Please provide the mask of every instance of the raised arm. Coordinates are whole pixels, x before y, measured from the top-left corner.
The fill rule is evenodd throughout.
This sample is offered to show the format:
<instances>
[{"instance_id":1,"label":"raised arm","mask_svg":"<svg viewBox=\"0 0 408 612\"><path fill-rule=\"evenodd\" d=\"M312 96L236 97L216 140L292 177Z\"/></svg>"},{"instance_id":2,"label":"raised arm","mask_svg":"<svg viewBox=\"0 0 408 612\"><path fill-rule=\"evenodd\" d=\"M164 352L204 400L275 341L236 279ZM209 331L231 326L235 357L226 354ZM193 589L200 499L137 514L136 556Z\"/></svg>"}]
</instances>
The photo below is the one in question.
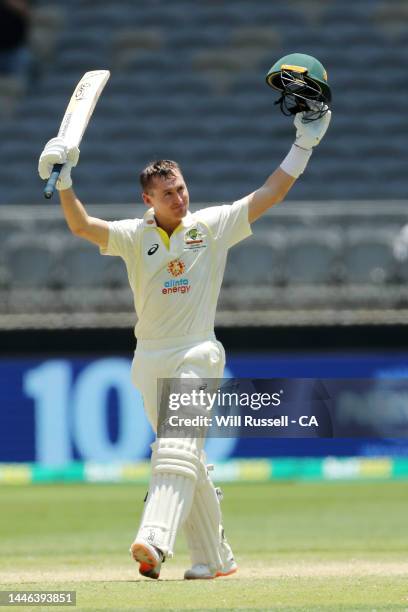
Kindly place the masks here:
<instances>
[{"instance_id":1,"label":"raised arm","mask_svg":"<svg viewBox=\"0 0 408 612\"><path fill-rule=\"evenodd\" d=\"M77 164L79 157L79 151L76 147L69 149L61 138L54 138L47 143L40 157L39 164L39 174L44 180L48 179L54 163L59 163L64 164L56 185L59 192L60 200L64 215L68 226L72 233L93 243L105 249L108 244L109 230L108 223L104 220L89 216L85 208L75 194L72 188L71 169Z\"/></svg>"},{"instance_id":2,"label":"raised arm","mask_svg":"<svg viewBox=\"0 0 408 612\"><path fill-rule=\"evenodd\" d=\"M99 246L104 249L107 247L109 234L108 223L104 220L89 216L81 202L76 196L72 188L59 191L60 201L68 227L74 235L81 237Z\"/></svg>"},{"instance_id":3,"label":"raised arm","mask_svg":"<svg viewBox=\"0 0 408 612\"><path fill-rule=\"evenodd\" d=\"M296 128L296 139L288 154L281 164L258 190L246 196L248 203L248 219L251 224L270 208L284 199L296 180L304 171L312 153L313 148L319 144L327 130L331 119L331 114L329 110L322 118L311 122L304 122L304 113L298 113L295 117L294 124Z\"/></svg>"}]
</instances>

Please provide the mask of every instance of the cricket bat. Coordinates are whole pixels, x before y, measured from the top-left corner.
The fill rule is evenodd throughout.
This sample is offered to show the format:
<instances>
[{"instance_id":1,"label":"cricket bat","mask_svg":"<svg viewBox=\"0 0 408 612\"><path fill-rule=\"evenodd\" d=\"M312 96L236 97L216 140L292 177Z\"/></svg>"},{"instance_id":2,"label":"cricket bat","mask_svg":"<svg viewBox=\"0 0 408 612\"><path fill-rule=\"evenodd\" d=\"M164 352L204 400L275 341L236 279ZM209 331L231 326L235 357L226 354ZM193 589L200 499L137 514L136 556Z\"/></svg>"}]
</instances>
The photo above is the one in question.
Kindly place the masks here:
<instances>
[{"instance_id":1,"label":"cricket bat","mask_svg":"<svg viewBox=\"0 0 408 612\"><path fill-rule=\"evenodd\" d=\"M106 70L87 71L83 76L76 87L69 102L59 129L58 136L62 138L69 147L75 146L79 147L81 140L100 95L110 76L110 72ZM44 195L47 199L51 198L54 192L55 186L62 168L63 164L56 163L48 180L44 191Z\"/></svg>"}]
</instances>

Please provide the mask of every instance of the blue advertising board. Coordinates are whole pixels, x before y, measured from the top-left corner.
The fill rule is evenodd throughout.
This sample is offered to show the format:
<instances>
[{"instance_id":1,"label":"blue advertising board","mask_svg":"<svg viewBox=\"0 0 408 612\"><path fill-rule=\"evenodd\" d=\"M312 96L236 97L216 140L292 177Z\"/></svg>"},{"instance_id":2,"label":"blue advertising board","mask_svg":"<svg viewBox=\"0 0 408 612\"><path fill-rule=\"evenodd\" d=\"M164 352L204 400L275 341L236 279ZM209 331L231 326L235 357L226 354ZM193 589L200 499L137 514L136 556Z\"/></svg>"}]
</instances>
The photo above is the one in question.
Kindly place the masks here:
<instances>
[{"instance_id":1,"label":"blue advertising board","mask_svg":"<svg viewBox=\"0 0 408 612\"><path fill-rule=\"evenodd\" d=\"M118 356L103 358L54 358L0 359L0 462L38 462L45 465L62 465L73 460L92 461L103 463L141 460L149 455L153 435L143 412L142 399L130 382L130 359ZM225 377L239 378L358 378L371 379L374 387L381 379L408 378L408 353L350 353L338 354L318 353L292 354L242 353L229 356ZM391 455L408 455L408 442L402 438L366 438L311 439L306 437L293 439L215 438L208 439L207 450L210 460L217 461L232 457Z\"/></svg>"}]
</instances>

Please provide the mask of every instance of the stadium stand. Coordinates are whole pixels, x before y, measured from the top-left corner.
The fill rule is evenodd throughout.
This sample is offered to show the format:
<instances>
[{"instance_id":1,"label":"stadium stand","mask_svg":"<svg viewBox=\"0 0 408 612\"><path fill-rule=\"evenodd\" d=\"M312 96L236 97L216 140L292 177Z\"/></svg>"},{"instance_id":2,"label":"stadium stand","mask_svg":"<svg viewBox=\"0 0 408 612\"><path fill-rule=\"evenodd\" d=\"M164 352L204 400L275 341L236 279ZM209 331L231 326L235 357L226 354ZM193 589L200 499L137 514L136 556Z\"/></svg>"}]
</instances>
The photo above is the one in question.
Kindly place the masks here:
<instances>
[{"instance_id":1,"label":"stadium stand","mask_svg":"<svg viewBox=\"0 0 408 612\"><path fill-rule=\"evenodd\" d=\"M255 286L268 285L279 285L282 281L282 270L283 260L282 256L285 242L283 236L279 233L268 231L270 232L257 232L251 241L238 244L235 248L230 251L228 258L228 264L224 281L225 287L245 285L247 291L251 289Z\"/></svg>"},{"instance_id":2,"label":"stadium stand","mask_svg":"<svg viewBox=\"0 0 408 612\"><path fill-rule=\"evenodd\" d=\"M338 230L327 228L314 229L305 228L293 230L286 237L286 250L284 255L285 279L288 284L319 285L332 284L336 278L336 266L339 262L341 240Z\"/></svg>"},{"instance_id":3,"label":"stadium stand","mask_svg":"<svg viewBox=\"0 0 408 612\"><path fill-rule=\"evenodd\" d=\"M335 320L344 316L347 322L358 320L367 324L375 322L379 310L394 309L393 317L406 316L408 306L406 229L407 217L405 202L359 202L288 202L273 209L254 224L252 237L229 251L224 282L220 295L219 318L230 322L239 314L240 320L281 325L291 317L313 324L322 324L323 312L331 311ZM0 324L7 318L7 326L22 325L20 315L26 315L25 327L69 325L74 315L79 315L76 326L95 321L103 327L105 319L114 327L133 321L133 297L129 288L125 266L120 258L100 257L97 247L70 235L58 207L40 206L0 207ZM143 215L145 209L139 205L89 206L89 214L111 220Z\"/></svg>"},{"instance_id":4,"label":"stadium stand","mask_svg":"<svg viewBox=\"0 0 408 612\"><path fill-rule=\"evenodd\" d=\"M37 174L37 157L47 139L54 136L74 85L85 71L100 67L113 71L81 147L81 161L73 176L81 199L87 204L101 204L96 213L105 218L122 218L144 213L133 205L139 201L138 172L149 160L160 157L178 159L184 171L194 207L235 200L258 187L282 159L293 139L292 121L281 116L274 104L276 97L264 84L265 74L276 58L297 49L315 55L327 66L334 95L334 117L323 146L315 152L304 179L300 179L290 194L290 202L276 209L255 225L255 237L231 250L220 300L220 316L247 310L249 320L258 308L258 320L282 322L291 311L318 321L323 308L360 310L364 321L374 320L374 308L406 308L407 266L392 242L407 221L404 202L406 198L407 82L404 69L408 58L405 1L356 0L345 7L341 0L288 0L284 3L204 0L200 2L152 0L146 3L84 0L68 0L62 7L38 0L33 11L32 46L42 72L24 97L0 82L0 223L0 313L27 313L33 326L37 314L112 313L129 316L133 308L122 261L99 257L97 250L70 237L55 203L43 207L42 186Z\"/></svg>"},{"instance_id":5,"label":"stadium stand","mask_svg":"<svg viewBox=\"0 0 408 612\"><path fill-rule=\"evenodd\" d=\"M0 204L38 204L41 200L41 186L36 173L36 159L45 140L54 135L72 87L84 71L100 66L112 69L112 78L96 110L96 117L83 143L81 163L75 174L79 192L89 203L133 202L139 198L135 175L153 157L176 157L186 169L194 201L228 201L256 188L281 159L294 135L290 120L283 119L274 107L274 94L264 84L265 73L276 57L298 49L318 56L327 66L334 93L334 117L324 150L316 152L306 180L300 180L290 196L296 200L405 198L406 190L401 174L404 159L400 154L408 135L405 113L407 83L404 72L408 49L403 26L406 10L404 2L389 3L376 0L356 0L346 6L339 0L322 3L297 0L281 3L256 0L249 5L244 1L190 3L185 0L155 0L148 3L69 0L60 8L41 0L36 5L32 41L43 68L41 78L18 106L16 113L0 126L0 168L8 161L11 148L24 168L24 180L15 185L13 173L0 184ZM120 193L107 183L122 185ZM384 172L390 172L391 181L384 181Z\"/></svg>"},{"instance_id":6,"label":"stadium stand","mask_svg":"<svg viewBox=\"0 0 408 612\"><path fill-rule=\"evenodd\" d=\"M5 264L7 273L8 283L10 287L51 288L56 286L55 265L58 246L58 240L56 236L26 235L21 233L11 237L6 241L4 250Z\"/></svg>"},{"instance_id":7,"label":"stadium stand","mask_svg":"<svg viewBox=\"0 0 408 612\"><path fill-rule=\"evenodd\" d=\"M371 284L380 284L389 283L395 278L397 265L394 257L393 244L398 232L391 229L386 229L352 228L347 232L342 260L345 270L345 282L349 284L358 284L362 283Z\"/></svg>"}]
</instances>

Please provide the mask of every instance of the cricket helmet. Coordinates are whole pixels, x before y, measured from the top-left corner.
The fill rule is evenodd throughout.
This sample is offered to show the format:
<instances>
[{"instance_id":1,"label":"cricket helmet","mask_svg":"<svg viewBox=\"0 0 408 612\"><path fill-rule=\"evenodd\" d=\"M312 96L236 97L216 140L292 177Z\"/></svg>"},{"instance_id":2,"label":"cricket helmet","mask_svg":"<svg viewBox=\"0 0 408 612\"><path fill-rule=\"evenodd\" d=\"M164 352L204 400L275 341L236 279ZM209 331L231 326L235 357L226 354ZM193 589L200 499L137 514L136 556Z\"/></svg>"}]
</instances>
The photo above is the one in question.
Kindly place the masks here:
<instances>
[{"instance_id":1,"label":"cricket helmet","mask_svg":"<svg viewBox=\"0 0 408 612\"><path fill-rule=\"evenodd\" d=\"M278 60L271 68L267 74L266 81L269 86L281 92L281 96L275 104L280 104L281 111L287 116L294 115L300 112L306 112L302 121L309 122L319 119L330 109L331 101L331 90L327 80L327 73L321 62L312 56L300 53L294 53L285 56Z\"/></svg>"}]
</instances>

